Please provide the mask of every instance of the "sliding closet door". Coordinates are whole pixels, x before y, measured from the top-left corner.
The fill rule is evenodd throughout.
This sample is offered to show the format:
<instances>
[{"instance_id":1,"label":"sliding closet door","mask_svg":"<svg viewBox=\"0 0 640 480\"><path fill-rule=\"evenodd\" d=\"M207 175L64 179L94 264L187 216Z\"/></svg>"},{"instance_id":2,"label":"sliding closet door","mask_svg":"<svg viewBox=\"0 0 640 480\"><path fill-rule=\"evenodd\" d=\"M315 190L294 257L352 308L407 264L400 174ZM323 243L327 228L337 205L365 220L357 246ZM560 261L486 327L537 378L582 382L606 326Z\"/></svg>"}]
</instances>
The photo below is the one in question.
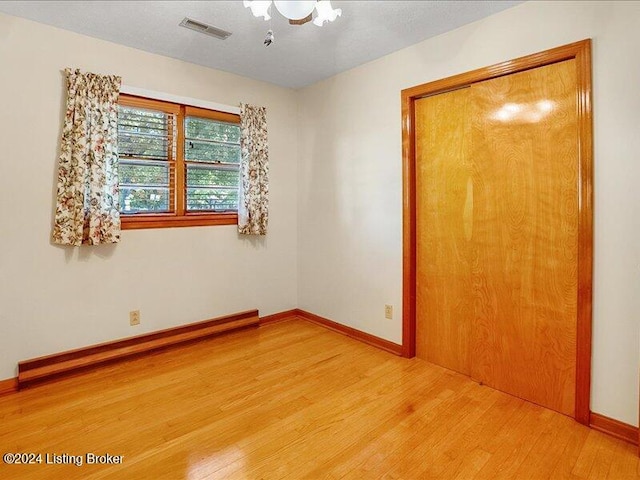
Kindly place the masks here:
<instances>
[{"instance_id":1,"label":"sliding closet door","mask_svg":"<svg viewBox=\"0 0 640 480\"><path fill-rule=\"evenodd\" d=\"M416 157L416 356L465 374L493 387L572 416L575 408L578 228L578 140L575 60L569 60L477 83L466 88L423 98L415 101Z\"/></svg>"},{"instance_id":2,"label":"sliding closet door","mask_svg":"<svg viewBox=\"0 0 640 480\"><path fill-rule=\"evenodd\" d=\"M418 99L415 104L417 176L416 181L417 230L416 301L416 356L465 374L470 374L470 336L473 307L471 272L471 211L472 207L471 160L469 152L471 133L469 118L469 88Z\"/></svg>"},{"instance_id":3,"label":"sliding closet door","mask_svg":"<svg viewBox=\"0 0 640 480\"><path fill-rule=\"evenodd\" d=\"M578 140L575 60L569 60L471 85L470 108L474 200L472 241L477 250L477 262L472 268L475 307L471 338L471 365L472 377L488 385L569 415L574 416L575 403L578 230ZM450 294L455 299L459 294L455 288Z\"/></svg>"}]
</instances>

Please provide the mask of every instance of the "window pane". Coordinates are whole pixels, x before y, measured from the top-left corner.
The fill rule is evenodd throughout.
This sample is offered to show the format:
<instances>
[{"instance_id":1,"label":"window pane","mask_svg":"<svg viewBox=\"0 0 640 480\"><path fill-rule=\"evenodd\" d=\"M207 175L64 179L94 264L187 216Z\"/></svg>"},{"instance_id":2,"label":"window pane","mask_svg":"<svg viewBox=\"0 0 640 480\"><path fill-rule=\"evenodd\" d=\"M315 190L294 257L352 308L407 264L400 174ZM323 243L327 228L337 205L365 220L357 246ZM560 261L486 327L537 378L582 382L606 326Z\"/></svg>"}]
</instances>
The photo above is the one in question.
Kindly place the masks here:
<instances>
[{"instance_id":1,"label":"window pane","mask_svg":"<svg viewBox=\"0 0 640 480\"><path fill-rule=\"evenodd\" d=\"M133 157L142 158L148 158L164 160L168 159L168 146L169 136L173 136L169 129L169 114L156 111L120 106L118 120L118 151L120 157L129 158Z\"/></svg>"},{"instance_id":2,"label":"window pane","mask_svg":"<svg viewBox=\"0 0 640 480\"><path fill-rule=\"evenodd\" d=\"M237 188L239 183L239 172L237 169L219 168L212 166L189 165L187 167L187 186L191 187L200 186L207 186L211 187L216 186Z\"/></svg>"},{"instance_id":3,"label":"window pane","mask_svg":"<svg viewBox=\"0 0 640 480\"><path fill-rule=\"evenodd\" d=\"M136 133L157 134L166 135L167 131L167 114L162 112L129 107L119 106L118 117L119 130Z\"/></svg>"},{"instance_id":4,"label":"window pane","mask_svg":"<svg viewBox=\"0 0 640 480\"><path fill-rule=\"evenodd\" d=\"M202 210L211 210L218 211L237 210L239 173L238 169L234 168L204 165L187 165L187 211Z\"/></svg>"},{"instance_id":5,"label":"window pane","mask_svg":"<svg viewBox=\"0 0 640 480\"><path fill-rule=\"evenodd\" d=\"M199 139L210 140L219 142L239 144L240 138L240 127L236 124L226 123L208 119L193 117L187 117L185 123L186 132L185 137L191 139Z\"/></svg>"},{"instance_id":6,"label":"window pane","mask_svg":"<svg viewBox=\"0 0 640 480\"><path fill-rule=\"evenodd\" d=\"M169 212L169 188L134 187L120 186L120 211L124 214L130 213L147 212L152 213L165 212Z\"/></svg>"},{"instance_id":7,"label":"window pane","mask_svg":"<svg viewBox=\"0 0 640 480\"><path fill-rule=\"evenodd\" d=\"M231 163L239 164L241 155L239 142L240 140L240 125L221 122L209 119L193 117L187 117L185 121L185 160L202 162Z\"/></svg>"},{"instance_id":8,"label":"window pane","mask_svg":"<svg viewBox=\"0 0 640 480\"><path fill-rule=\"evenodd\" d=\"M169 166L154 164L150 162L127 162L121 161L119 167L119 181L120 185L131 186L137 185L144 186L169 186Z\"/></svg>"},{"instance_id":9,"label":"window pane","mask_svg":"<svg viewBox=\"0 0 640 480\"><path fill-rule=\"evenodd\" d=\"M197 140L185 139L185 159L190 161L211 162L234 163L238 164L240 162L241 152L239 145L231 145Z\"/></svg>"},{"instance_id":10,"label":"window pane","mask_svg":"<svg viewBox=\"0 0 640 480\"><path fill-rule=\"evenodd\" d=\"M214 188L198 187L196 188L187 188L187 210L192 211L204 210L209 211L236 211L238 203L238 192L237 188L230 189L228 188Z\"/></svg>"},{"instance_id":11,"label":"window pane","mask_svg":"<svg viewBox=\"0 0 640 480\"><path fill-rule=\"evenodd\" d=\"M152 137L120 132L118 135L118 151L120 157L146 158L153 159L164 160L168 159L167 139L162 137Z\"/></svg>"}]
</instances>

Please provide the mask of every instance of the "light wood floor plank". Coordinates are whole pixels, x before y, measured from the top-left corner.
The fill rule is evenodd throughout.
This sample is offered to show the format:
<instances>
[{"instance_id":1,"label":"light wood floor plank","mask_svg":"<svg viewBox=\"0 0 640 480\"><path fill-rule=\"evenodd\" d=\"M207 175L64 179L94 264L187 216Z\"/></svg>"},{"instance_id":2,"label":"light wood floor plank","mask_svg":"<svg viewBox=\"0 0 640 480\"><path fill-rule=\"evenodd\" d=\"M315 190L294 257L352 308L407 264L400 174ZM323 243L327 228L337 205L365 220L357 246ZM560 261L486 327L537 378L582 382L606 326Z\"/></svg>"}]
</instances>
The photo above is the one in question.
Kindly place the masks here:
<instances>
[{"instance_id":1,"label":"light wood floor plank","mask_svg":"<svg viewBox=\"0 0 640 480\"><path fill-rule=\"evenodd\" d=\"M467 377L417 359L403 359L306 322L294 320L236 333L117 364L0 398L0 451L79 455L89 452L124 456L123 465L0 465L0 478L73 480L164 479L406 479L537 479L627 479L640 478L635 447L587 428L562 415L472 382Z\"/></svg>"}]
</instances>

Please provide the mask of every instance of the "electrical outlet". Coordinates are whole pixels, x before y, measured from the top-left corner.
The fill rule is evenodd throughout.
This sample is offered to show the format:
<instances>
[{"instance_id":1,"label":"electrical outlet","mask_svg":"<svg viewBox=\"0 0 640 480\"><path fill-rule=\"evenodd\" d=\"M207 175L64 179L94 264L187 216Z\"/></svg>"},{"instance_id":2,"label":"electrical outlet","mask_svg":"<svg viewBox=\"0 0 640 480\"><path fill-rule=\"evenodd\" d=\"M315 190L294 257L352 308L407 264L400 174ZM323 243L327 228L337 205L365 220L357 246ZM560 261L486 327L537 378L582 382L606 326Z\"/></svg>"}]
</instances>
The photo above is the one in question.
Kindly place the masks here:
<instances>
[{"instance_id":1,"label":"electrical outlet","mask_svg":"<svg viewBox=\"0 0 640 480\"><path fill-rule=\"evenodd\" d=\"M130 325L132 326L139 325L140 323L140 311L138 310L133 310L135 311L130 311L129 315L130 317Z\"/></svg>"},{"instance_id":2,"label":"electrical outlet","mask_svg":"<svg viewBox=\"0 0 640 480\"><path fill-rule=\"evenodd\" d=\"M385 307L385 318L388 319L393 319L393 306L388 304L386 304Z\"/></svg>"}]
</instances>

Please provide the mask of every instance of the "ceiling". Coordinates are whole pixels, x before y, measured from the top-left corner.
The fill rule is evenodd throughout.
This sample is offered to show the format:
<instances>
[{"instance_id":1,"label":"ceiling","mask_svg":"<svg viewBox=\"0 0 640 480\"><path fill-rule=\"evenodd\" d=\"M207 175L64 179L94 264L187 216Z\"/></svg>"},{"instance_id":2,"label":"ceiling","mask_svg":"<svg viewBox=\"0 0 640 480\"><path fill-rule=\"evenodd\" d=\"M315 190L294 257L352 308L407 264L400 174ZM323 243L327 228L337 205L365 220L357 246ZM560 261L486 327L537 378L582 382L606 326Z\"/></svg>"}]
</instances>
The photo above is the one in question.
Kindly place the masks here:
<instances>
[{"instance_id":1,"label":"ceiling","mask_svg":"<svg viewBox=\"0 0 640 480\"><path fill-rule=\"evenodd\" d=\"M256 17L238 1L0 1L0 12L29 19L116 43L291 88L303 87L421 41L514 6L522 1L334 1L332 6L344 10L341 18L320 28L309 22L302 26L292 26L272 8L272 23ZM223 41L177 26L185 16L234 33ZM262 46L268 28L273 28L275 40L271 47Z\"/></svg>"}]
</instances>

